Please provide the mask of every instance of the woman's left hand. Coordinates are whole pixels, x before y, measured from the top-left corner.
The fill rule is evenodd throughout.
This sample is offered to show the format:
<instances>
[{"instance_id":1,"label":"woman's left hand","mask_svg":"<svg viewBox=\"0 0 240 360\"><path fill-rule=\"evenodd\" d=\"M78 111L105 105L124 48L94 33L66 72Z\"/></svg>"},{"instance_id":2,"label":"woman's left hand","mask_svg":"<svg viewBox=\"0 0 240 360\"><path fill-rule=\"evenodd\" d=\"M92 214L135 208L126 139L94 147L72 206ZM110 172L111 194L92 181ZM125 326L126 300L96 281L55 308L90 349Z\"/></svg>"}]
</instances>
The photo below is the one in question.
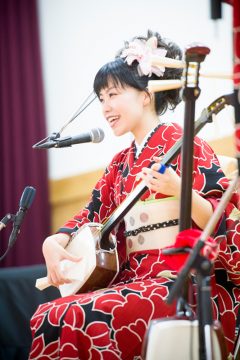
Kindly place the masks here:
<instances>
[{"instance_id":1,"label":"woman's left hand","mask_svg":"<svg viewBox=\"0 0 240 360\"><path fill-rule=\"evenodd\" d=\"M171 167L167 167L164 173L162 174L158 172L160 165L161 161L161 157L155 157L152 159L156 162L149 168L144 167L139 176L143 179L150 190L161 193L165 195L174 196L180 198L181 188L181 179Z\"/></svg>"}]
</instances>

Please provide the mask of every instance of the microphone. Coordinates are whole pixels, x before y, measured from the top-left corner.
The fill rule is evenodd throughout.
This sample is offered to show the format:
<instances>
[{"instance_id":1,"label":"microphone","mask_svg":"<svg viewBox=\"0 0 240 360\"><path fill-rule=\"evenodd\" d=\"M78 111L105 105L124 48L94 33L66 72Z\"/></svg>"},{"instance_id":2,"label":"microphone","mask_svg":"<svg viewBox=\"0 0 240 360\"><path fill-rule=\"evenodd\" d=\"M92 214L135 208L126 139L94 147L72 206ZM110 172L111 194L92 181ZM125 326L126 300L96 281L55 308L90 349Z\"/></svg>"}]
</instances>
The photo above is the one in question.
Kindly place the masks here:
<instances>
[{"instance_id":1,"label":"microphone","mask_svg":"<svg viewBox=\"0 0 240 360\"><path fill-rule=\"evenodd\" d=\"M90 142L97 143L101 142L104 138L104 133L102 129L100 128L95 128L90 130L90 132L81 134L80 135L63 137L64 138L58 138L54 140L43 143L33 145L33 148L42 148L47 149L55 147L56 148L69 147L75 144L85 143Z\"/></svg>"},{"instance_id":2,"label":"microphone","mask_svg":"<svg viewBox=\"0 0 240 360\"><path fill-rule=\"evenodd\" d=\"M30 186L26 186L24 190L20 199L19 205L19 209L17 213L14 218L13 225L13 229L10 236L9 241L9 247L11 247L14 243L20 231L20 227L22 223L27 211L30 207L31 206L35 196L36 190L36 189Z\"/></svg>"},{"instance_id":3,"label":"microphone","mask_svg":"<svg viewBox=\"0 0 240 360\"><path fill-rule=\"evenodd\" d=\"M223 18L222 17L222 10L221 6L222 0L211 0L210 3L210 9L211 15L211 19L215 20Z\"/></svg>"}]
</instances>

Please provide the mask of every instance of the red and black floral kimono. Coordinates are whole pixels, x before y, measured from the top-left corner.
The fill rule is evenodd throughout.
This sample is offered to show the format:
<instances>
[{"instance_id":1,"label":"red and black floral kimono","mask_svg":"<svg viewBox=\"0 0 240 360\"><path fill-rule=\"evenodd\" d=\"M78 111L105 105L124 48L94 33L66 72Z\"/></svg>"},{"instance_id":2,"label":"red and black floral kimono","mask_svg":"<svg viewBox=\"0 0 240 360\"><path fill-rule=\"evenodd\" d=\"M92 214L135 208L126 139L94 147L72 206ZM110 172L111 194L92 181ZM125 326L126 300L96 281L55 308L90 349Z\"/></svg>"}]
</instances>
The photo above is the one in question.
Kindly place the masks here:
<instances>
[{"instance_id":1,"label":"red and black floral kimono","mask_svg":"<svg viewBox=\"0 0 240 360\"><path fill-rule=\"evenodd\" d=\"M165 301L177 272L173 256L168 260L164 259L159 249L133 252L127 259L125 253L124 223L120 223L116 230L118 250L121 268L117 281L108 288L89 293L65 297L40 305L30 321L33 338L30 359L67 359L120 360L141 359L142 342L150 320L175 315L175 305L168 305ZM126 149L115 156L94 189L89 204L61 228L58 232L73 233L84 224L90 222L103 223L134 188L138 180L136 176L143 167L150 166L153 156L163 156L182 135L182 129L176 124L162 124L155 129L149 137L141 153L136 160L134 142ZM212 298L214 318L221 321L229 351L233 348L236 319L239 308L240 292L240 226L237 205L237 196L235 193L219 223L214 235L217 241L221 239L218 258L215 262L212 278ZM210 147L196 136L194 148L193 188L210 202L215 209L229 182L220 169L218 160ZM152 194L148 191L142 196L141 201L146 201L149 197L158 199L167 197L161 194ZM179 155L172 163L172 167L180 175L181 159Z\"/></svg>"}]
</instances>

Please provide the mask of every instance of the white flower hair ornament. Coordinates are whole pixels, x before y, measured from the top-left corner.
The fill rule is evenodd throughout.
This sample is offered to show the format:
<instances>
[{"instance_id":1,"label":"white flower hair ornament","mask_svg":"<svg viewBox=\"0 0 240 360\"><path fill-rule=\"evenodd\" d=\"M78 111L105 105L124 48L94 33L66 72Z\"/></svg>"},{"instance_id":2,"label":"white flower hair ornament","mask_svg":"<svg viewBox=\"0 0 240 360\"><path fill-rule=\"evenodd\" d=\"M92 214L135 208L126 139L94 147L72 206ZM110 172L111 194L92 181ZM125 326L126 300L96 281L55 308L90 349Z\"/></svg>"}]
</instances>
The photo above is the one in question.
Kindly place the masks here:
<instances>
[{"instance_id":1,"label":"white flower hair ornament","mask_svg":"<svg viewBox=\"0 0 240 360\"><path fill-rule=\"evenodd\" d=\"M145 40L136 39L128 44L128 48L125 48L122 52L121 57L124 58L128 65L132 65L135 60L139 63L137 68L140 76L148 76L150 77L153 73L159 77L163 77L165 71L165 67L161 66L162 67L153 66L151 63L151 58L153 54L158 56L165 57L167 52L165 49L157 47L157 38L154 36L145 41Z\"/></svg>"}]
</instances>

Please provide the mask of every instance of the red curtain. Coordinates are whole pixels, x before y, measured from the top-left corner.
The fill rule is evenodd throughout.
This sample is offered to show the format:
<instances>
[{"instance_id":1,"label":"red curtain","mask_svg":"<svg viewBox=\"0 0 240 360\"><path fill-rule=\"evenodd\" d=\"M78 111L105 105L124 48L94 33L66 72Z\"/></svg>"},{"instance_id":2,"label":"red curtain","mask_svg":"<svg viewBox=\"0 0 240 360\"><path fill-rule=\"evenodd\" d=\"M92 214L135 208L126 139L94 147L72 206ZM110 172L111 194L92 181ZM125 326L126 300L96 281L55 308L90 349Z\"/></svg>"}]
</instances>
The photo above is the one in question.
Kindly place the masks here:
<instances>
[{"instance_id":1,"label":"red curtain","mask_svg":"<svg viewBox=\"0 0 240 360\"><path fill-rule=\"evenodd\" d=\"M26 186L32 186L36 188L36 197L22 224L20 233L16 242L4 260L0 263L0 267L27 265L43 263L41 247L43 239L50 233L50 215L48 197L47 153L44 151L31 149L33 144L45 137L45 119L40 53L38 24L36 0L0 0L0 167L0 220L8 213L17 213L19 200L23 191ZM12 223L0 232L0 257L7 248L9 235L12 229Z\"/></svg>"},{"instance_id":2,"label":"red curtain","mask_svg":"<svg viewBox=\"0 0 240 360\"><path fill-rule=\"evenodd\" d=\"M235 136L236 156L238 164L238 172L240 177L240 0L231 0L230 4L233 6L233 73L234 93L234 97L235 119Z\"/></svg>"},{"instance_id":3,"label":"red curtain","mask_svg":"<svg viewBox=\"0 0 240 360\"><path fill-rule=\"evenodd\" d=\"M234 82L235 88L240 88L240 1L238 0L232 0L233 2L233 41L234 55L233 53L234 59Z\"/></svg>"}]
</instances>

